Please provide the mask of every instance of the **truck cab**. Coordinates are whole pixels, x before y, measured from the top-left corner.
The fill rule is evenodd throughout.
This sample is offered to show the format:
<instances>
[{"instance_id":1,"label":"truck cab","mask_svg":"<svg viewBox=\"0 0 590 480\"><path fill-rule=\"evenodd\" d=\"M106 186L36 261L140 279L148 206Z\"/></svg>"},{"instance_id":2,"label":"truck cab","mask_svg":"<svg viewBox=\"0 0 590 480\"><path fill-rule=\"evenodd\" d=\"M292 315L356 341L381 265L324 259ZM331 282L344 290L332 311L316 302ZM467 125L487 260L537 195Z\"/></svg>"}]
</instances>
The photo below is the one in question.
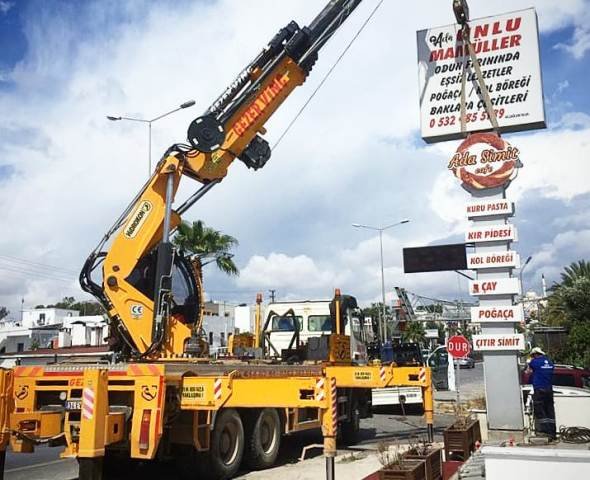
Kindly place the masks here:
<instances>
[{"instance_id":1,"label":"truck cab","mask_svg":"<svg viewBox=\"0 0 590 480\"><path fill-rule=\"evenodd\" d=\"M296 302L276 302L268 304L266 308L266 313L268 324L267 332L271 343L278 352L288 349L296 329L298 329L299 342L306 345L311 337L318 337L332 333L332 317L330 311L331 300L307 300ZM351 358L355 364L367 364L366 334L361 314L359 308L343 308L342 316L344 321L344 334L350 337Z\"/></svg>"}]
</instances>

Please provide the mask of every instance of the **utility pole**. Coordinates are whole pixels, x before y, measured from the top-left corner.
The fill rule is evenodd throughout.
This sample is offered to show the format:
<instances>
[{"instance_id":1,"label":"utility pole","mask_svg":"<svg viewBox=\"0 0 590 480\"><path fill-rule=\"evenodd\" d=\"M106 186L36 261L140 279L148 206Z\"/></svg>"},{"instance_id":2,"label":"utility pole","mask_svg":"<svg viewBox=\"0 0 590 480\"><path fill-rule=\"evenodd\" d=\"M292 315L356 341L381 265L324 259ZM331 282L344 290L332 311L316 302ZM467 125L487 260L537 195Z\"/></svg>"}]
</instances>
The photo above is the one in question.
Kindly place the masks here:
<instances>
[{"instance_id":1,"label":"utility pole","mask_svg":"<svg viewBox=\"0 0 590 480\"><path fill-rule=\"evenodd\" d=\"M270 297L271 304L275 302L275 294L276 290L274 289L269 289Z\"/></svg>"}]
</instances>

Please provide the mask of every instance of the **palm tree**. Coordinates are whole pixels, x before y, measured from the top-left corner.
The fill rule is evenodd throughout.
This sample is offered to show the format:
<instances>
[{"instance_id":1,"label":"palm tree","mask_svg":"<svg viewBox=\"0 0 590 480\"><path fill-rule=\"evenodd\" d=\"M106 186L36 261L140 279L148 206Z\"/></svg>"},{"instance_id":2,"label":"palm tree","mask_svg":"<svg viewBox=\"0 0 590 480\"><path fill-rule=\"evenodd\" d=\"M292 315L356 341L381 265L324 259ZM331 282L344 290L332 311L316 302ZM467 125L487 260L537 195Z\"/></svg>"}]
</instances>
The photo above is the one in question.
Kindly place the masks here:
<instances>
[{"instance_id":1,"label":"palm tree","mask_svg":"<svg viewBox=\"0 0 590 480\"><path fill-rule=\"evenodd\" d=\"M572 295L576 296L577 287L581 287L584 282L590 281L590 262L582 259L567 266L561 274L561 282L553 284L550 288L551 294L548 298L548 303L544 313L547 323L551 325L566 325L571 319ZM580 298L573 303L579 303Z\"/></svg>"},{"instance_id":2,"label":"palm tree","mask_svg":"<svg viewBox=\"0 0 590 480\"><path fill-rule=\"evenodd\" d=\"M191 223L183 221L178 227L172 240L173 244L182 251L192 256L197 261L199 273L203 265L204 266L214 261L219 269L221 271L229 275L239 275L239 271L236 265L232 259L233 255L230 250L239 245L237 239L229 235L225 234L205 225L203 221L199 220Z\"/></svg>"},{"instance_id":3,"label":"palm tree","mask_svg":"<svg viewBox=\"0 0 590 480\"><path fill-rule=\"evenodd\" d=\"M562 286L567 287L572 287L575 281L581 278L590 278L590 263L584 260L580 260L577 262L573 262L568 266L564 268L564 272L561 273L561 284L555 284L551 287L554 290Z\"/></svg>"},{"instance_id":4,"label":"palm tree","mask_svg":"<svg viewBox=\"0 0 590 480\"><path fill-rule=\"evenodd\" d=\"M424 327L420 321L408 321L405 329L402 333L402 338L404 342L417 343L419 344L424 342L426 338L426 333Z\"/></svg>"}]
</instances>

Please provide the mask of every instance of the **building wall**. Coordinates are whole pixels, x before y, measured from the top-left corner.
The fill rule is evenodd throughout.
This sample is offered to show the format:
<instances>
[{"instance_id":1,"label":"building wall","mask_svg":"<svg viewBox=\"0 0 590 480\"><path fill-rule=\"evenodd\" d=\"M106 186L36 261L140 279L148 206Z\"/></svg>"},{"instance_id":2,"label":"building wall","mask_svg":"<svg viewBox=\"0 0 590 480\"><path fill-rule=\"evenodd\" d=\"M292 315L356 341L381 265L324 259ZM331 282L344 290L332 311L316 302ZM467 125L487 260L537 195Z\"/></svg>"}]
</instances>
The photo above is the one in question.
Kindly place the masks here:
<instances>
[{"instance_id":1,"label":"building wall","mask_svg":"<svg viewBox=\"0 0 590 480\"><path fill-rule=\"evenodd\" d=\"M220 349L227 346L228 336L234 333L235 329L235 307L223 303L209 302L205 302L205 311L203 319L203 328L210 346L211 352L214 353Z\"/></svg>"},{"instance_id":2,"label":"building wall","mask_svg":"<svg viewBox=\"0 0 590 480\"><path fill-rule=\"evenodd\" d=\"M75 310L60 309L54 308L44 308L42 309L25 309L22 313L22 326L29 328L37 327L61 323L67 318L79 316L79 312Z\"/></svg>"}]
</instances>

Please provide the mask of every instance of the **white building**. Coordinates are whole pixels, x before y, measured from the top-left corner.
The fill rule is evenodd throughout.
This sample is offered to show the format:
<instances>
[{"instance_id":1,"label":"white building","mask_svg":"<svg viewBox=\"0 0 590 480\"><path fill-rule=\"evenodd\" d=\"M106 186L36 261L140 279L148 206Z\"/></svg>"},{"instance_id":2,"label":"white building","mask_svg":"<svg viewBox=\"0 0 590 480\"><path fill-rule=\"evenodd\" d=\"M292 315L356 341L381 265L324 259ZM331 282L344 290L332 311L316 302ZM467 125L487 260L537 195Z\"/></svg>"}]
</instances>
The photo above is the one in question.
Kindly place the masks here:
<instances>
[{"instance_id":1,"label":"white building","mask_svg":"<svg viewBox=\"0 0 590 480\"><path fill-rule=\"evenodd\" d=\"M0 354L18 353L28 351L32 349L57 348L80 346L99 346L105 344L104 338L108 335L108 327L104 316L81 316L77 310L71 310L55 308L23 309L21 320L13 320L0 322Z\"/></svg>"},{"instance_id":2,"label":"white building","mask_svg":"<svg viewBox=\"0 0 590 480\"><path fill-rule=\"evenodd\" d=\"M225 303L211 302L205 302L203 321L203 330L205 331L211 352L215 353L221 349L227 347L228 336L235 333L235 307Z\"/></svg>"},{"instance_id":3,"label":"white building","mask_svg":"<svg viewBox=\"0 0 590 480\"><path fill-rule=\"evenodd\" d=\"M106 344L105 339L108 335L108 325L106 319L100 314L95 316L84 316L72 317L65 320L59 333L58 348L65 348L75 346L100 346Z\"/></svg>"}]
</instances>

